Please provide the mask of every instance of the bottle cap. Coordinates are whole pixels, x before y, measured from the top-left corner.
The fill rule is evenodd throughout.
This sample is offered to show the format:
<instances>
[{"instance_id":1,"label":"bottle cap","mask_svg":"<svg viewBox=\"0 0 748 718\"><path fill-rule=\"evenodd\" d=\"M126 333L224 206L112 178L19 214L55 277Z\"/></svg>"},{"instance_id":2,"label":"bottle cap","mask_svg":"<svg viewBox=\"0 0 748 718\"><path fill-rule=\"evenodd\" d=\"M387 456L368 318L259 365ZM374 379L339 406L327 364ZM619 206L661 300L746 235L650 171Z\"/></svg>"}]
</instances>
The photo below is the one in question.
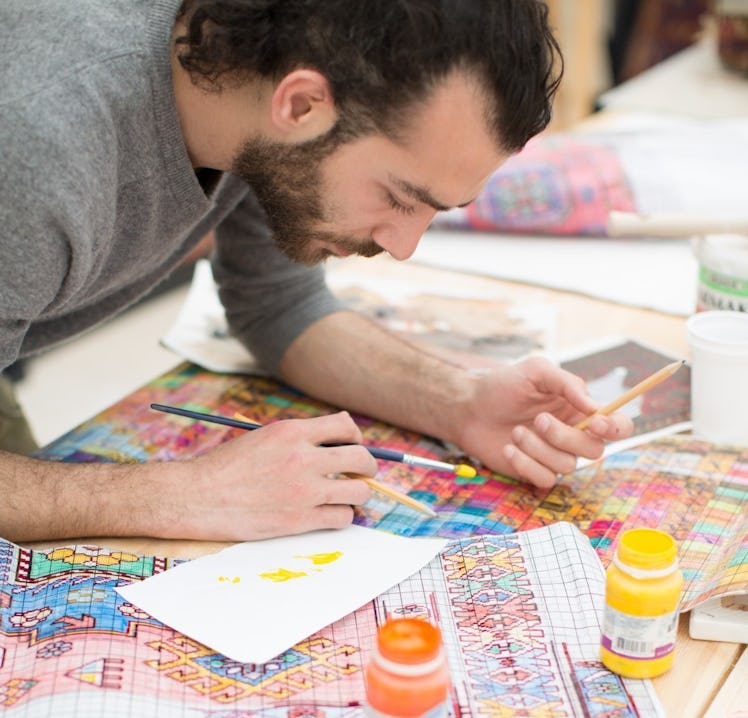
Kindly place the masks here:
<instances>
[{"instance_id":1,"label":"bottle cap","mask_svg":"<svg viewBox=\"0 0 748 718\"><path fill-rule=\"evenodd\" d=\"M645 570L659 570L671 567L677 560L677 546L675 540L668 534L660 530L643 528L629 530L624 533L618 545L616 552L618 560L626 565Z\"/></svg>"},{"instance_id":2,"label":"bottle cap","mask_svg":"<svg viewBox=\"0 0 748 718\"><path fill-rule=\"evenodd\" d=\"M417 664L433 660L440 654L441 636L439 629L426 621L412 618L398 618L386 621L378 631L377 640L378 651L382 658L395 663L408 664Z\"/></svg>"}]
</instances>

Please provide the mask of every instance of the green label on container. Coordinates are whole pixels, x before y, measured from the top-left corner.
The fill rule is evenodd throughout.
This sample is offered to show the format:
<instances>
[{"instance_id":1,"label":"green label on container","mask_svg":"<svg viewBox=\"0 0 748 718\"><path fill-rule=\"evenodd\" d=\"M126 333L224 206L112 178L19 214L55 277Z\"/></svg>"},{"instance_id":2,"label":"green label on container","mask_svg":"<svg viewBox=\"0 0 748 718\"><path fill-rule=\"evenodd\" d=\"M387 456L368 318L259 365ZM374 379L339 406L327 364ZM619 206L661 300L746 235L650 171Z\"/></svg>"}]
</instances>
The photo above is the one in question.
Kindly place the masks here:
<instances>
[{"instance_id":1,"label":"green label on container","mask_svg":"<svg viewBox=\"0 0 748 718\"><path fill-rule=\"evenodd\" d=\"M699 272L699 279L702 284L716 291L737 296L741 298L748 298L748 280L730 276L720 273L714 271L702 266Z\"/></svg>"}]
</instances>

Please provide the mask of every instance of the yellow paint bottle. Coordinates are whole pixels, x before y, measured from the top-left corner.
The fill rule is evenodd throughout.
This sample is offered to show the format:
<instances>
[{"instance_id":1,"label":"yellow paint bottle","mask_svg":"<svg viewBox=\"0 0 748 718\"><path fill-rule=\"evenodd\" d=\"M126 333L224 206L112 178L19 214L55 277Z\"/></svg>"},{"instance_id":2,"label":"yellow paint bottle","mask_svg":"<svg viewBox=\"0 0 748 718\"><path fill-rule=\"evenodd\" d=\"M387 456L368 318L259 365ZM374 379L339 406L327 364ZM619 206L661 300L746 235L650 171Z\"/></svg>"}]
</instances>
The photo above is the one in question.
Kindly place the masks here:
<instances>
[{"instance_id":1,"label":"yellow paint bottle","mask_svg":"<svg viewBox=\"0 0 748 718\"><path fill-rule=\"evenodd\" d=\"M650 678L664 673L672 666L677 631L682 578L678 565L676 542L669 534L653 529L634 529L624 532L606 575L606 596L600 654L603 664L612 671L625 677L636 678Z\"/></svg>"}]
</instances>

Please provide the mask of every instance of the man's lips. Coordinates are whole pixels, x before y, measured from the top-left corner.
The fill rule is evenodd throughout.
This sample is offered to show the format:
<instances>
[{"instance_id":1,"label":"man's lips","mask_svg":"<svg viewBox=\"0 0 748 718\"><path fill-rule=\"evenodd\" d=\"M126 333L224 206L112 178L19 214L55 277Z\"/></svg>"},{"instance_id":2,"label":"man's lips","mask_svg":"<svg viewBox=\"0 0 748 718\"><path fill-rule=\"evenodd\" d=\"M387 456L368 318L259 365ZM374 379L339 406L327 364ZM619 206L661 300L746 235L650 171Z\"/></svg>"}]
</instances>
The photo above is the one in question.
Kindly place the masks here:
<instances>
[{"instance_id":1,"label":"man's lips","mask_svg":"<svg viewBox=\"0 0 748 718\"><path fill-rule=\"evenodd\" d=\"M333 244L326 244L325 248L329 253L339 257L345 257L349 256L354 253L349 250L340 247Z\"/></svg>"}]
</instances>

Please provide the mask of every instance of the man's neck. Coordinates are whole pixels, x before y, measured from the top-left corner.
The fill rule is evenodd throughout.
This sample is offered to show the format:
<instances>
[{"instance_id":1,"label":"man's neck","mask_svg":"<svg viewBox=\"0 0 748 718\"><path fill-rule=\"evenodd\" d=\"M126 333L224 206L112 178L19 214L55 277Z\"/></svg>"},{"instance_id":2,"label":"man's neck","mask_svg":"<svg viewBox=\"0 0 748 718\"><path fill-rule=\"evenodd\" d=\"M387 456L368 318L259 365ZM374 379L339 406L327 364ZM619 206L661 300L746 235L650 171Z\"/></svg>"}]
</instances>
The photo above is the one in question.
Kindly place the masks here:
<instances>
[{"instance_id":1,"label":"man's neck","mask_svg":"<svg viewBox=\"0 0 748 718\"><path fill-rule=\"evenodd\" d=\"M234 160L247 138L262 132L263 105L265 96L259 83L250 83L238 88L229 85L219 90L211 91L193 82L189 73L181 66L172 42L172 78L175 102L184 141L193 167L201 167L230 172Z\"/></svg>"}]
</instances>

